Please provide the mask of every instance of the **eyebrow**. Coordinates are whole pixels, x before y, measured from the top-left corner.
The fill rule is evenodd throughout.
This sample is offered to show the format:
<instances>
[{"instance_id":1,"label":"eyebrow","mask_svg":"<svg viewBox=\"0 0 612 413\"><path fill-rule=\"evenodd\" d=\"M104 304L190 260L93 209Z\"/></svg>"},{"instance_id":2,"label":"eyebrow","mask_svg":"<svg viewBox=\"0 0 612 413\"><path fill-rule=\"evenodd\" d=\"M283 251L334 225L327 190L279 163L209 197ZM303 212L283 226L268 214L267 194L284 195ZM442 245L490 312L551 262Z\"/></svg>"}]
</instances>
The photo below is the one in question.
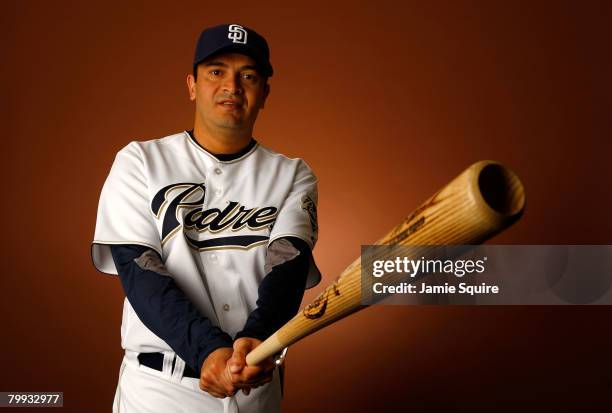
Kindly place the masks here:
<instances>
[{"instance_id":1,"label":"eyebrow","mask_svg":"<svg viewBox=\"0 0 612 413\"><path fill-rule=\"evenodd\" d=\"M229 67L227 64L221 61L209 61L211 62L206 62L205 61L204 66L214 66ZM257 71L258 71L259 68L255 65L244 65L239 68L239 70L251 69Z\"/></svg>"}]
</instances>

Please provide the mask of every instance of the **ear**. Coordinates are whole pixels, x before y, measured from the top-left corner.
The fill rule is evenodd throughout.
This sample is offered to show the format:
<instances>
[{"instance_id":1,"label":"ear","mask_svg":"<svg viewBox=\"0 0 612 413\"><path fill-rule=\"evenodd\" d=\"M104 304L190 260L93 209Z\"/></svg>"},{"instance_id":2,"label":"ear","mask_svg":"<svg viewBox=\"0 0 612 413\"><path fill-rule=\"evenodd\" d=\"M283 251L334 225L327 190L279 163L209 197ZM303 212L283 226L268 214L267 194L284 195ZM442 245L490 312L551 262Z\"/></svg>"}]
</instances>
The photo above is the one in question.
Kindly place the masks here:
<instances>
[{"instance_id":1,"label":"ear","mask_svg":"<svg viewBox=\"0 0 612 413\"><path fill-rule=\"evenodd\" d=\"M194 101L196 97L196 81L193 75L194 74L188 74L186 79L189 96L190 101Z\"/></svg>"},{"instance_id":2,"label":"ear","mask_svg":"<svg viewBox=\"0 0 612 413\"><path fill-rule=\"evenodd\" d=\"M264 84L263 98L262 103L260 108L264 108L265 104L265 102L270 92L270 86L268 82L266 82L265 86Z\"/></svg>"}]
</instances>

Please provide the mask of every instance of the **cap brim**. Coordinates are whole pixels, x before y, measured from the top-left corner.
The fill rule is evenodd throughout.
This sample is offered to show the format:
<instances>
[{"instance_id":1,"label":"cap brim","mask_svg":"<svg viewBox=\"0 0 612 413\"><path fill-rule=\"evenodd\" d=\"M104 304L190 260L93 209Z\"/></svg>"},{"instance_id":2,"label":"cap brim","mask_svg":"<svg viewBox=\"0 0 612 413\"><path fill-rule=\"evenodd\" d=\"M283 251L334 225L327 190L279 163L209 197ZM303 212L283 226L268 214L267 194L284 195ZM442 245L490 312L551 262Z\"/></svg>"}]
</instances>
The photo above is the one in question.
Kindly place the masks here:
<instances>
[{"instance_id":1,"label":"cap brim","mask_svg":"<svg viewBox=\"0 0 612 413\"><path fill-rule=\"evenodd\" d=\"M226 45L210 52L207 55L200 58L194 63L194 68L205 60L222 53L234 52L236 53L243 54L252 58L260 69L263 75L268 76L272 76L273 72L272 66L269 63L266 58L257 52L257 50L245 44L233 44L229 45Z\"/></svg>"}]
</instances>

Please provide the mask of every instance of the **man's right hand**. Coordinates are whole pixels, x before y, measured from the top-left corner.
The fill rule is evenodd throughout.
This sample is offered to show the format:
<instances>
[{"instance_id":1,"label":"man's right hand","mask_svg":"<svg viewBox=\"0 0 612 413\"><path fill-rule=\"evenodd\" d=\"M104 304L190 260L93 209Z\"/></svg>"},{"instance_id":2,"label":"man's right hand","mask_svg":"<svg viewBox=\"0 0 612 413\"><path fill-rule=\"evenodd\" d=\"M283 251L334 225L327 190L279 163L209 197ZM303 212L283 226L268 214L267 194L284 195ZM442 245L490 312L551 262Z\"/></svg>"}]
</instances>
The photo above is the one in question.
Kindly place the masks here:
<instances>
[{"instance_id":1,"label":"man's right hand","mask_svg":"<svg viewBox=\"0 0 612 413\"><path fill-rule=\"evenodd\" d=\"M228 347L221 347L209 354L202 365L199 385L202 390L217 398L223 398L234 395L237 390L231 382L231 378L227 366L227 362L231 357L233 353L233 349Z\"/></svg>"}]
</instances>

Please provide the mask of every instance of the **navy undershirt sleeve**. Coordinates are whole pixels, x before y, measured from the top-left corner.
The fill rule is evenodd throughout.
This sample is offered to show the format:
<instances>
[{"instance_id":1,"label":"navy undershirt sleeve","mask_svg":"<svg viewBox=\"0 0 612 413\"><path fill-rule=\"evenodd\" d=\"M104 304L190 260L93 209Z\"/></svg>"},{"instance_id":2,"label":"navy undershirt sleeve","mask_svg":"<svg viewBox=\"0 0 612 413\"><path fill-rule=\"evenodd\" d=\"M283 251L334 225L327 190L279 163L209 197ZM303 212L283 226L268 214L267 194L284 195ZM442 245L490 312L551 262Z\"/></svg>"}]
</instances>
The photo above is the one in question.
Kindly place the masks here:
<instances>
[{"instance_id":1,"label":"navy undershirt sleeve","mask_svg":"<svg viewBox=\"0 0 612 413\"><path fill-rule=\"evenodd\" d=\"M271 272L266 275L259 286L258 293L257 308L250 314L242 331L238 332L235 338L246 337L256 338L263 341L281 327L297 313L304 293L312 252L306 242L296 237L285 237L300 253L294 258L273 267Z\"/></svg>"},{"instance_id":2,"label":"navy undershirt sleeve","mask_svg":"<svg viewBox=\"0 0 612 413\"><path fill-rule=\"evenodd\" d=\"M171 276L164 275L150 270L144 270L134 261L150 248L137 245L111 245L111 251L126 297L145 326L162 339L193 369L198 372L207 356L215 350L222 347L232 347L232 338L218 327L213 325L209 319L201 315Z\"/></svg>"}]
</instances>

